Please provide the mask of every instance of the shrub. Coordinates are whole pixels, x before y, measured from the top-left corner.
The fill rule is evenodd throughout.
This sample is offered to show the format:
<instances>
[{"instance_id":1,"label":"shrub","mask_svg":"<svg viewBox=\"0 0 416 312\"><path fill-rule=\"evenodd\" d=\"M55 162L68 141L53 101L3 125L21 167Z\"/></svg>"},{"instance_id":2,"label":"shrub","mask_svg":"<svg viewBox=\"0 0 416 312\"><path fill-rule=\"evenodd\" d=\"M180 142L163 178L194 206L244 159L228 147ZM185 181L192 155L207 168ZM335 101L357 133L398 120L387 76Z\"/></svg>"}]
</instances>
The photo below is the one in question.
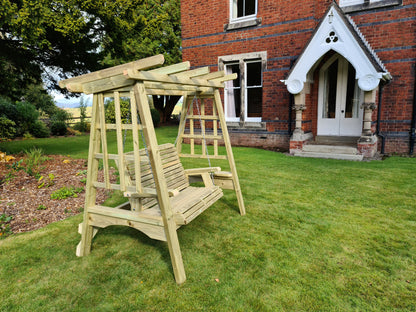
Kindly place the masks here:
<instances>
[{"instance_id":1,"label":"shrub","mask_svg":"<svg viewBox=\"0 0 416 312\"><path fill-rule=\"evenodd\" d=\"M34 135L35 137L40 138L46 138L50 136L50 131L46 124L40 120L38 120L33 124L31 125L31 129L29 129L30 133Z\"/></svg>"},{"instance_id":2,"label":"shrub","mask_svg":"<svg viewBox=\"0 0 416 312\"><path fill-rule=\"evenodd\" d=\"M121 115L122 123L131 123L130 108L130 103L128 99L123 99L123 97L120 101L120 111ZM115 105L114 100L112 100L105 103L105 119L106 123L115 123ZM152 107L151 111L151 115L154 127L158 127L160 123L160 115L158 111Z\"/></svg>"},{"instance_id":3,"label":"shrub","mask_svg":"<svg viewBox=\"0 0 416 312\"><path fill-rule=\"evenodd\" d=\"M160 123L160 114L157 109L152 108L151 111L151 115L154 127L158 127Z\"/></svg>"},{"instance_id":4,"label":"shrub","mask_svg":"<svg viewBox=\"0 0 416 312\"><path fill-rule=\"evenodd\" d=\"M25 100L33 105L37 110L41 110L44 113L50 116L54 114L54 113L57 108L54 102L53 97L46 92L42 85L29 85L25 91L24 96Z\"/></svg>"},{"instance_id":5,"label":"shrub","mask_svg":"<svg viewBox=\"0 0 416 312\"><path fill-rule=\"evenodd\" d=\"M28 131L23 134L23 139L26 140L34 139L33 135L32 134L31 135Z\"/></svg>"},{"instance_id":6,"label":"shrub","mask_svg":"<svg viewBox=\"0 0 416 312\"><path fill-rule=\"evenodd\" d=\"M52 135L59 136L66 135L67 131L67 126L65 122L57 120L52 122L50 127Z\"/></svg>"},{"instance_id":7,"label":"shrub","mask_svg":"<svg viewBox=\"0 0 416 312\"><path fill-rule=\"evenodd\" d=\"M10 223L13 218L12 216L9 216L3 213L3 214L0 215L0 237L4 237L10 235L8 234L12 234L12 232L10 228Z\"/></svg>"},{"instance_id":8,"label":"shrub","mask_svg":"<svg viewBox=\"0 0 416 312\"><path fill-rule=\"evenodd\" d=\"M11 120L6 117L2 116L0 116L0 138L6 139L10 139L14 138L15 134L16 134L16 130L15 126L16 126L15 122Z\"/></svg>"},{"instance_id":9,"label":"shrub","mask_svg":"<svg viewBox=\"0 0 416 312\"><path fill-rule=\"evenodd\" d=\"M80 122L76 124L77 128L76 130L80 131L81 132L87 132L87 126L86 119L87 115L86 114L87 104L84 97L81 97L79 106L80 114Z\"/></svg>"},{"instance_id":10,"label":"shrub","mask_svg":"<svg viewBox=\"0 0 416 312\"><path fill-rule=\"evenodd\" d=\"M83 134L79 131L75 129L69 127L67 128L67 132L69 135L73 135L78 136Z\"/></svg>"},{"instance_id":11,"label":"shrub","mask_svg":"<svg viewBox=\"0 0 416 312\"><path fill-rule=\"evenodd\" d=\"M76 188L72 186L69 188L65 186L57 190L51 194L51 199L59 199L57 200L65 199L69 197L78 197L78 194L84 191L84 188L82 187L78 187Z\"/></svg>"},{"instance_id":12,"label":"shrub","mask_svg":"<svg viewBox=\"0 0 416 312\"><path fill-rule=\"evenodd\" d=\"M31 129L33 124L38 120L39 114L35 107L31 104L27 102L17 102L16 104L16 108L18 115L16 118L15 122L17 126L17 135L19 136L27 132Z\"/></svg>"},{"instance_id":13,"label":"shrub","mask_svg":"<svg viewBox=\"0 0 416 312\"><path fill-rule=\"evenodd\" d=\"M48 157L43 155L43 150L39 148L34 147L29 150L26 150L25 153L26 156L24 160L26 166L23 170L28 174L31 176L35 176L36 177L39 173L41 164L47 160L48 160Z\"/></svg>"},{"instance_id":14,"label":"shrub","mask_svg":"<svg viewBox=\"0 0 416 312\"><path fill-rule=\"evenodd\" d=\"M73 129L81 132L89 132L90 130L90 123L88 122L83 122L85 123L80 122L76 123L73 127Z\"/></svg>"},{"instance_id":15,"label":"shrub","mask_svg":"<svg viewBox=\"0 0 416 312\"><path fill-rule=\"evenodd\" d=\"M0 114L10 120L15 122L16 121L18 117L18 113L16 107L9 99L2 97L0 97Z\"/></svg>"},{"instance_id":16,"label":"shrub","mask_svg":"<svg viewBox=\"0 0 416 312\"><path fill-rule=\"evenodd\" d=\"M120 111L121 115L122 123L131 123L130 108L130 103L128 99L123 99L123 97L120 101ZM110 100L112 101L107 101L105 104L105 117L106 123L115 123L115 104L114 100Z\"/></svg>"},{"instance_id":17,"label":"shrub","mask_svg":"<svg viewBox=\"0 0 416 312\"><path fill-rule=\"evenodd\" d=\"M54 113L51 117L51 124L55 122L60 121L66 123L68 119L72 118L71 117L71 114L65 110L63 109L58 109L60 108L56 109Z\"/></svg>"}]
</instances>

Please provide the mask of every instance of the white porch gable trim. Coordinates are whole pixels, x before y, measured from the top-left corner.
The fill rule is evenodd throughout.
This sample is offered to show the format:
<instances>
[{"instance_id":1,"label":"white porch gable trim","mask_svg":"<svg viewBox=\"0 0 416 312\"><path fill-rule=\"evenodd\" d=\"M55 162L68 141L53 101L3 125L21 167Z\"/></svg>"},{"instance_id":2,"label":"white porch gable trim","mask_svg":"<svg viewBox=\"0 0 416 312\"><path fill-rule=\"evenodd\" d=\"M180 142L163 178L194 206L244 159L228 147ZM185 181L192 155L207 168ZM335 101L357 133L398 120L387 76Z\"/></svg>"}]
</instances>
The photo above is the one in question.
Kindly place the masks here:
<instances>
[{"instance_id":1,"label":"white porch gable trim","mask_svg":"<svg viewBox=\"0 0 416 312\"><path fill-rule=\"evenodd\" d=\"M331 50L338 53L350 62L355 69L359 87L365 91L370 91L374 89L378 86L381 79L390 80L391 76L350 17L346 16L334 1L327 13L318 26L311 39L289 73L288 78L282 81L286 85L289 92L293 94L297 94L301 92L307 79L307 75L310 70L324 54Z\"/></svg>"}]
</instances>

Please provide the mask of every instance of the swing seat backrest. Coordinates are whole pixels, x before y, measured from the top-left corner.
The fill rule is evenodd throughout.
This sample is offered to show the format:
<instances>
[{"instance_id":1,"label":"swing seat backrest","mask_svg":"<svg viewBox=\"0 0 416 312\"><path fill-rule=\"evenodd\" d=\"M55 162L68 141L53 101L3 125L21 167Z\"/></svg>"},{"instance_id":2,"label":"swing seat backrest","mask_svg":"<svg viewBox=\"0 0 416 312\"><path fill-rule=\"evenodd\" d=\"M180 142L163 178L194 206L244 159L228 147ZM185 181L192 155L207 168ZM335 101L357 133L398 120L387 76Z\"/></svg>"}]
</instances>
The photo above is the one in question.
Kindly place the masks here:
<instances>
[{"instance_id":1,"label":"swing seat backrest","mask_svg":"<svg viewBox=\"0 0 416 312\"><path fill-rule=\"evenodd\" d=\"M174 218L178 226L188 223L214 203L216 201L224 195L221 188L210 183L206 183L205 187L194 187L189 185L189 176L194 176L197 170L192 169L188 172L184 169L181 163L174 144L167 143L159 146L160 155L162 163L163 172L170 195L170 202L174 214ZM132 210L137 210L149 215L159 216L161 215L157 199L155 198L142 198L131 196L129 199ZM141 185L145 188L155 188L155 182L150 163L145 149L140 150L140 151L140 160ZM136 179L134 167L135 165L133 160L126 160L125 165L128 178L127 184L131 185L135 185ZM210 171L218 171L221 169L216 167ZM207 174L206 168L203 173Z\"/></svg>"}]
</instances>

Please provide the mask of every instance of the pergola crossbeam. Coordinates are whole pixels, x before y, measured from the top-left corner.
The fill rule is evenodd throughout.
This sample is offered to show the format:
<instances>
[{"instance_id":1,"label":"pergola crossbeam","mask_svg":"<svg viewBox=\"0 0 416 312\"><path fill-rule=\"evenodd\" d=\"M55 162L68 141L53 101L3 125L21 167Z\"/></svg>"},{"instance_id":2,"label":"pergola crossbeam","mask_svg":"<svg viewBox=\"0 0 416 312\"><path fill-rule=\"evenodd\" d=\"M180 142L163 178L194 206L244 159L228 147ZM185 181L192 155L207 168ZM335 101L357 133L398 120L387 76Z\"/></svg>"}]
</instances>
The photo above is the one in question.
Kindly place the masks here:
<instances>
[{"instance_id":1,"label":"pergola crossbeam","mask_svg":"<svg viewBox=\"0 0 416 312\"><path fill-rule=\"evenodd\" d=\"M224 82L237 78L236 74L226 75L223 71L211 73L208 66L190 70L190 62L185 62L164 67L158 67L165 61L162 55L148 58L92 73L61 81L60 86L72 92L82 92L86 94L93 94L93 101L84 218L80 230L82 237L77 249L77 256L84 256L90 253L92 240L98 229L113 225L123 225L137 229L154 239L165 241L168 246L175 278L179 285L186 279L177 233L178 228L189 223L223 196L222 188L235 190L241 214L245 215L245 210L226 126L219 90L224 87ZM153 124L148 95L176 95L185 96L178 136L177 146L170 144L158 144ZM213 159L227 159L232 172L223 172L219 167L184 169L179 156L199 158L208 158L206 145L201 146L202 155L196 155L194 147L195 141L207 142L213 142ZM128 202L117 207L111 208L97 204L97 192L100 188L121 191ZM111 123L107 122L104 102L109 99L114 101L115 121ZM182 153L181 148L184 138L191 141L191 154ZM202 103L200 113L197 117L191 101L198 97ZM107 134L109 130L114 132L118 149L114 152L108 143L115 137ZM115 163L119 173L119 180L112 179L110 164ZM227 155L219 155L218 141L222 141L226 146ZM204 187L194 187L190 183L199 179L204 183ZM186 115L189 115L190 133L185 133ZM194 127L199 122L200 132L194 133ZM99 175L98 170L101 163L104 173ZM128 118L125 114L127 100ZM212 123L212 130L205 131ZM212 105L212 111L206 105ZM205 101L206 97L212 101Z\"/></svg>"}]
</instances>

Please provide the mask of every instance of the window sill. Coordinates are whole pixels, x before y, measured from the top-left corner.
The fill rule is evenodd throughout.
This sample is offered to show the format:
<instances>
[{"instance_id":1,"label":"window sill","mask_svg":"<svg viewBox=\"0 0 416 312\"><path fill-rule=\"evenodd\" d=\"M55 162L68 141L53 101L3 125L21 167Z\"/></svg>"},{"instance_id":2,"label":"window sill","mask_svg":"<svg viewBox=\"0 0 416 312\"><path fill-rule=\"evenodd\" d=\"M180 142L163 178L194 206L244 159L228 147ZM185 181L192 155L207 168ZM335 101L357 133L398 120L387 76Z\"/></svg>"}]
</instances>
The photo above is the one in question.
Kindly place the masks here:
<instances>
[{"instance_id":1,"label":"window sill","mask_svg":"<svg viewBox=\"0 0 416 312\"><path fill-rule=\"evenodd\" d=\"M373 3L361 4L349 6L342 7L342 10L346 13L348 13L360 11L367 10L384 7L397 5L401 5L402 4L402 0L383 0L385 1L380 1Z\"/></svg>"},{"instance_id":2,"label":"window sill","mask_svg":"<svg viewBox=\"0 0 416 312\"><path fill-rule=\"evenodd\" d=\"M226 121L227 127L227 128L237 130L266 130L266 123L264 122L248 122L250 121L242 122L236 122Z\"/></svg>"},{"instance_id":3,"label":"window sill","mask_svg":"<svg viewBox=\"0 0 416 312\"><path fill-rule=\"evenodd\" d=\"M255 19L243 21L236 22L232 22L224 25L224 31L228 31L233 30L250 27L257 26L261 25L262 19L260 18L255 18Z\"/></svg>"}]
</instances>

